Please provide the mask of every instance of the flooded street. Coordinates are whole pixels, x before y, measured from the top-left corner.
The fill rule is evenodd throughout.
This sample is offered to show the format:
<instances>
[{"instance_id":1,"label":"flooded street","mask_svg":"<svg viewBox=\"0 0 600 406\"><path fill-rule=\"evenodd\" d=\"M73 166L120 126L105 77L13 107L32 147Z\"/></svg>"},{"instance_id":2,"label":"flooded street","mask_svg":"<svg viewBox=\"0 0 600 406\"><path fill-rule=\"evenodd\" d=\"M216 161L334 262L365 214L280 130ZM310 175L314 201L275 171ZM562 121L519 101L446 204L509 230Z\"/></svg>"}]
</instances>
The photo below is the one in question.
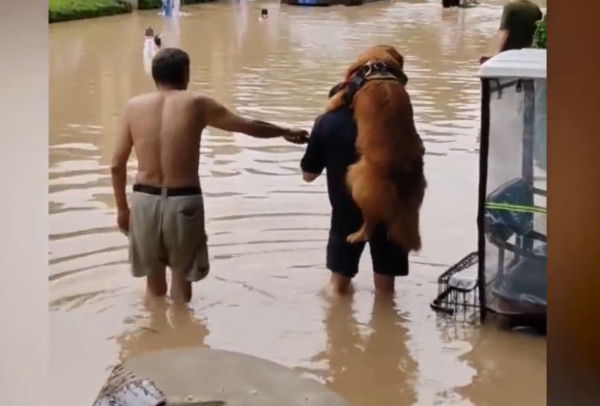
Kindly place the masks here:
<instances>
[{"instance_id":1,"label":"flooded street","mask_svg":"<svg viewBox=\"0 0 600 406\"><path fill-rule=\"evenodd\" d=\"M501 332L492 325L476 328L445 322L428 308L437 291L438 274L476 247L476 212L480 84L477 75L479 57L493 53L503 0L486 0L477 8L442 10L440 1L408 0L376 3L358 7L307 8L282 6L275 2L221 3L184 7L189 14L166 26L155 11L50 25L50 152L50 371L51 405L91 405L113 365L128 357L155 349L194 346L231 350L258 356L299 370L333 389L355 406L508 405L546 405L546 340L521 334ZM324 177L311 184L303 184L298 164L305 148L277 140L260 140L208 129L202 140L200 179L204 191L212 275L195 286L190 312L165 306L148 307L143 300L144 281L129 276L126 238L117 231L109 167L119 116L128 97L154 89L142 60L143 31L149 25L166 34L165 45L177 45L189 52L192 62L191 89L207 93L242 114L308 129L323 110L330 87L340 80L347 65L365 47L379 43L394 45L403 55L418 128L427 147L426 174L429 184L422 212L423 251L411 256L411 275L398 281L395 307L373 301L371 260L364 254L353 299L330 305L318 292L328 278L325 255L330 210ZM269 20L258 21L261 7L269 8ZM132 156L129 177L135 174L136 162Z\"/></svg>"}]
</instances>

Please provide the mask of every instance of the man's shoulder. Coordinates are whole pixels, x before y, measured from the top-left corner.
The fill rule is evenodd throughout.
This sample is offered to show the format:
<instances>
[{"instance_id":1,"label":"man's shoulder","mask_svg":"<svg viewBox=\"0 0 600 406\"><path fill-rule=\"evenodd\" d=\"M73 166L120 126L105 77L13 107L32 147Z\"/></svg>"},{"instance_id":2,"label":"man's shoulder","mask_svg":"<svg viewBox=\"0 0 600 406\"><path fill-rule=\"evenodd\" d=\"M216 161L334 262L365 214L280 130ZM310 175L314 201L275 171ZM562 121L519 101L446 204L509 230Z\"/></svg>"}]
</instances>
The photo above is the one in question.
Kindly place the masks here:
<instances>
[{"instance_id":1,"label":"man's shoulder","mask_svg":"<svg viewBox=\"0 0 600 406\"><path fill-rule=\"evenodd\" d=\"M187 98L190 102L194 102L199 108L204 109L208 108L209 109L217 107L222 105L217 100L207 95L197 92L191 91L187 91L181 96Z\"/></svg>"},{"instance_id":2,"label":"man's shoulder","mask_svg":"<svg viewBox=\"0 0 600 406\"><path fill-rule=\"evenodd\" d=\"M147 101L155 99L160 96L160 92L156 91L152 91L154 92L150 92L134 96L129 99L129 103L133 103ZM188 98L192 99L197 98L207 99L208 97L198 92L187 90L182 90L172 94L172 96L184 98Z\"/></svg>"},{"instance_id":3,"label":"man's shoulder","mask_svg":"<svg viewBox=\"0 0 600 406\"><path fill-rule=\"evenodd\" d=\"M340 107L340 108L330 111L324 113L317 117L317 122L326 123L330 123L340 125L338 124L350 122L353 120L353 116L352 111L344 107Z\"/></svg>"},{"instance_id":4,"label":"man's shoulder","mask_svg":"<svg viewBox=\"0 0 600 406\"><path fill-rule=\"evenodd\" d=\"M202 94L198 92L194 91L186 90L182 90L184 91L178 91L174 96L178 98L180 100L192 102L203 102L208 101L211 99L209 97Z\"/></svg>"},{"instance_id":5,"label":"man's shoulder","mask_svg":"<svg viewBox=\"0 0 600 406\"><path fill-rule=\"evenodd\" d=\"M149 100L154 97L155 97L156 92L151 92L153 93L146 93L134 96L130 98L126 104L128 107L137 105L144 102Z\"/></svg>"},{"instance_id":6,"label":"man's shoulder","mask_svg":"<svg viewBox=\"0 0 600 406\"><path fill-rule=\"evenodd\" d=\"M531 1L515 1L517 2L512 2L508 3L504 6L506 10L511 11L518 12L522 12L541 11L540 7L535 3Z\"/></svg>"},{"instance_id":7,"label":"man's shoulder","mask_svg":"<svg viewBox=\"0 0 600 406\"><path fill-rule=\"evenodd\" d=\"M159 92L151 92L143 94L137 95L129 99L126 105L126 110L144 108L148 106L159 102L162 98ZM209 99L201 94L191 91L181 91L176 93L169 96L169 98L175 98L181 101L192 103L199 102Z\"/></svg>"},{"instance_id":8,"label":"man's shoulder","mask_svg":"<svg viewBox=\"0 0 600 406\"><path fill-rule=\"evenodd\" d=\"M126 103L124 107L124 118L129 119L136 115L148 105L150 101L151 94L149 93L147 94L143 94L134 96L129 99Z\"/></svg>"},{"instance_id":9,"label":"man's shoulder","mask_svg":"<svg viewBox=\"0 0 600 406\"><path fill-rule=\"evenodd\" d=\"M351 110L344 108L340 108L335 110L326 112L318 116L315 120L311 137L314 141L327 139L330 140L334 139L338 140L342 139L346 139L348 135L355 135L355 130L353 114Z\"/></svg>"},{"instance_id":10,"label":"man's shoulder","mask_svg":"<svg viewBox=\"0 0 600 406\"><path fill-rule=\"evenodd\" d=\"M126 104L126 109L128 110L132 108L138 108L147 105L153 101L157 99L158 93L156 92L151 92L147 93L141 94L131 97Z\"/></svg>"}]
</instances>

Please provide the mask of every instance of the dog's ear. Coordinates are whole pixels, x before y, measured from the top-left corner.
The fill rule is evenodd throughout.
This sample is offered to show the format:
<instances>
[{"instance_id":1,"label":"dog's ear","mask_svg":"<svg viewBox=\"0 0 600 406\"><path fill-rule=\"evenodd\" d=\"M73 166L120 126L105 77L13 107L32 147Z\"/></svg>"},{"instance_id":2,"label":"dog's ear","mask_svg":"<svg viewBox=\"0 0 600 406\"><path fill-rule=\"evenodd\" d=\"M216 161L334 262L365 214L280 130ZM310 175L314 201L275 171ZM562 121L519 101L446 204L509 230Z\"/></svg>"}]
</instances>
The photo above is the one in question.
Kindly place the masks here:
<instances>
[{"instance_id":1,"label":"dog's ear","mask_svg":"<svg viewBox=\"0 0 600 406\"><path fill-rule=\"evenodd\" d=\"M404 59L402 55L392 46L386 45L380 45L381 49L385 50L386 53L399 65L400 69L402 69L404 64Z\"/></svg>"},{"instance_id":2,"label":"dog's ear","mask_svg":"<svg viewBox=\"0 0 600 406\"><path fill-rule=\"evenodd\" d=\"M372 59L378 59L375 54L367 52L361 54L353 64L351 64L346 73L345 81L347 81L362 67Z\"/></svg>"}]
</instances>

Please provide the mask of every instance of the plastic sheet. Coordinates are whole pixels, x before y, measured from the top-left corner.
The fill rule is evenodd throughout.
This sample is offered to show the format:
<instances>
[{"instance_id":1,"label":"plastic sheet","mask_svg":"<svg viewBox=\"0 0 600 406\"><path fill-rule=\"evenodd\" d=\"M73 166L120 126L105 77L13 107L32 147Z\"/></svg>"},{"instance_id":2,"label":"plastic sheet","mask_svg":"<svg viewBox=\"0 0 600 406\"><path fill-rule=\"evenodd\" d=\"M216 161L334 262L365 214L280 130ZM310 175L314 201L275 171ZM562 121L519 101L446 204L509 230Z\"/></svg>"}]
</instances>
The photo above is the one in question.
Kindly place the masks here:
<instances>
[{"instance_id":1,"label":"plastic sheet","mask_svg":"<svg viewBox=\"0 0 600 406\"><path fill-rule=\"evenodd\" d=\"M486 195L484 211L485 257L483 272L486 287L485 306L499 313L526 314L546 312L546 127L546 88L544 79L503 78L490 80L490 113Z\"/></svg>"}]
</instances>

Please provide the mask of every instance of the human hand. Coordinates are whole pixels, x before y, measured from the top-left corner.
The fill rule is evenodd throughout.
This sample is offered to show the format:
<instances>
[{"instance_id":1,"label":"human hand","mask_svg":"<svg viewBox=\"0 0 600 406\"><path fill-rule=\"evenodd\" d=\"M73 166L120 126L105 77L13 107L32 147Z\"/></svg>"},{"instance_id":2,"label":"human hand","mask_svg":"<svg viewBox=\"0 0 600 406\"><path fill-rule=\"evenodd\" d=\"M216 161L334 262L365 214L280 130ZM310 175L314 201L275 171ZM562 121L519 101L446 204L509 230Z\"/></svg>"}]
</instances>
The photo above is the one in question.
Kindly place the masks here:
<instances>
[{"instance_id":1,"label":"human hand","mask_svg":"<svg viewBox=\"0 0 600 406\"><path fill-rule=\"evenodd\" d=\"M122 210L118 210L117 217L117 224L120 231L127 235L129 231L130 212L129 208Z\"/></svg>"},{"instance_id":2,"label":"human hand","mask_svg":"<svg viewBox=\"0 0 600 406\"><path fill-rule=\"evenodd\" d=\"M284 136L285 139L289 142L296 144L304 144L308 142L308 133L306 130L298 129L290 129Z\"/></svg>"}]
</instances>

